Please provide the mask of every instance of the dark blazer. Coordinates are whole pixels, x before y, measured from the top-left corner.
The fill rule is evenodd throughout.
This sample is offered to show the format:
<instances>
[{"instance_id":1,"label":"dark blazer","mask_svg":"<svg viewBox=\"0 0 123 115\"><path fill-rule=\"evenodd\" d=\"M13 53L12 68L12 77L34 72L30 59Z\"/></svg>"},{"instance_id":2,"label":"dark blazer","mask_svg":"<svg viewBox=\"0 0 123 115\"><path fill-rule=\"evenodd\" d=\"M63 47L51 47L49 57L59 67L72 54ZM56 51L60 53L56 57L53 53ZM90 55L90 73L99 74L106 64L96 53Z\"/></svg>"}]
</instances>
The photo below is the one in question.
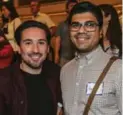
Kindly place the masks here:
<instances>
[{"instance_id":1,"label":"dark blazer","mask_svg":"<svg viewBox=\"0 0 123 115\"><path fill-rule=\"evenodd\" d=\"M0 71L0 115L27 115L27 97L26 90L24 82L23 76L20 70L20 64L17 63L5 69L1 70ZM50 61L46 60L47 61L44 61L42 69L42 74L47 78L46 82L48 85L52 93L53 100L54 104L54 109L56 113L57 110L57 104L58 102L62 102L61 96L60 79L59 81L60 73L60 68L59 66L55 64Z\"/></svg>"}]
</instances>

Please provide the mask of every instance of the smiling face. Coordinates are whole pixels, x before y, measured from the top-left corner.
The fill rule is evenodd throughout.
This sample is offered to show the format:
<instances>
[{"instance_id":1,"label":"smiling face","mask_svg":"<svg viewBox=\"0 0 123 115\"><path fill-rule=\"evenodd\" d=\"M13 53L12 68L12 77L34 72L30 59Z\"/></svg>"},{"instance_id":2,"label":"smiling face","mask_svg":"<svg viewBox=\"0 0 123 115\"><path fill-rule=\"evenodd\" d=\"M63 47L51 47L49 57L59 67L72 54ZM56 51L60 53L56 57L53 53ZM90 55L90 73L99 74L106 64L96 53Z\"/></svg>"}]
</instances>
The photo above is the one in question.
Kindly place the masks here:
<instances>
[{"instance_id":1,"label":"smiling face","mask_svg":"<svg viewBox=\"0 0 123 115\"><path fill-rule=\"evenodd\" d=\"M20 45L19 49L19 53L20 53L22 58L22 62L21 65L23 66L23 70L28 70L29 74L31 72L29 71L36 70L40 70L43 62L46 58L47 55L49 51L49 47L47 41L46 34L44 30L39 28L33 27L25 29L22 33Z\"/></svg>"},{"instance_id":2,"label":"smiling face","mask_svg":"<svg viewBox=\"0 0 123 115\"><path fill-rule=\"evenodd\" d=\"M90 28L90 29L94 31L87 31L88 27L84 27L88 25L85 25L80 27L79 30L75 31L74 32L71 25L70 26L70 37L73 43L79 52L89 52L93 50L98 44L101 32L99 29L99 26L95 26L94 28L96 29ZM73 15L72 19L71 24L73 23L85 23L92 22L98 25L98 22L96 18L92 13L88 12L84 13L82 13Z\"/></svg>"}]
</instances>

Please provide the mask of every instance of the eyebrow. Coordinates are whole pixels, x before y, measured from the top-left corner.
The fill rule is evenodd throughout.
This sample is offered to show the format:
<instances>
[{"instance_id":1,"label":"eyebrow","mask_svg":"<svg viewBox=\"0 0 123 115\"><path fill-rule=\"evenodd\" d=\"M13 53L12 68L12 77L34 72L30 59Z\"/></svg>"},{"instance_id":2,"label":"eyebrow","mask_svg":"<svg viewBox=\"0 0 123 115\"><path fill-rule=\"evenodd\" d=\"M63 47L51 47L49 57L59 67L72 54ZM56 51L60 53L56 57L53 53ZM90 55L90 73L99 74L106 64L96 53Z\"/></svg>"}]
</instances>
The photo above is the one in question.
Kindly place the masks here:
<instances>
[{"instance_id":1,"label":"eyebrow","mask_svg":"<svg viewBox=\"0 0 123 115\"><path fill-rule=\"evenodd\" d=\"M84 23L89 22L93 22L98 23L96 21L88 20L89 21L82 22L74 21L70 23Z\"/></svg>"},{"instance_id":2,"label":"eyebrow","mask_svg":"<svg viewBox=\"0 0 123 115\"><path fill-rule=\"evenodd\" d=\"M28 38L21 41L25 42L28 41L32 41L34 40ZM37 41L42 41L47 42L47 40L45 39L40 39Z\"/></svg>"}]
</instances>

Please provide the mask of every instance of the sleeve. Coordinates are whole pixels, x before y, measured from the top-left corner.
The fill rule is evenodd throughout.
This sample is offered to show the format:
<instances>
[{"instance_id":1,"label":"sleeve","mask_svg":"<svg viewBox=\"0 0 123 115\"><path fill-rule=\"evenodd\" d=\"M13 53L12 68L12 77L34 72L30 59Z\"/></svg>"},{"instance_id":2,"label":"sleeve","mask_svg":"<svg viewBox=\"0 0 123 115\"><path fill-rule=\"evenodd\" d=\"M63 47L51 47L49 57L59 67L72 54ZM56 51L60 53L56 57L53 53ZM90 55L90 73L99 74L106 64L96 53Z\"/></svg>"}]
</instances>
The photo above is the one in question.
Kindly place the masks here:
<instances>
[{"instance_id":1,"label":"sleeve","mask_svg":"<svg viewBox=\"0 0 123 115\"><path fill-rule=\"evenodd\" d=\"M116 77L115 83L116 93L116 101L118 105L118 107L122 115L122 102L123 104L122 99L122 64L121 67L117 70L119 71L115 73L117 74Z\"/></svg>"},{"instance_id":2,"label":"sleeve","mask_svg":"<svg viewBox=\"0 0 123 115\"><path fill-rule=\"evenodd\" d=\"M46 25L50 28L57 25L55 25L55 24L48 15L44 15L44 18L46 22Z\"/></svg>"},{"instance_id":3,"label":"sleeve","mask_svg":"<svg viewBox=\"0 0 123 115\"><path fill-rule=\"evenodd\" d=\"M10 91L9 86L8 88L9 81L8 83L9 77L5 76L4 77L3 71L7 73L9 71L0 70L0 79L1 77L0 84L0 115L9 115L7 114L9 110L10 109L7 109L12 107L8 105L10 104L8 100L9 100L10 96L8 92Z\"/></svg>"},{"instance_id":4,"label":"sleeve","mask_svg":"<svg viewBox=\"0 0 123 115\"><path fill-rule=\"evenodd\" d=\"M5 45L3 49L0 50L0 58L7 58L13 56L13 49L10 44L9 45Z\"/></svg>"},{"instance_id":5,"label":"sleeve","mask_svg":"<svg viewBox=\"0 0 123 115\"><path fill-rule=\"evenodd\" d=\"M17 18L12 21L14 22L8 23L8 34L5 34L8 39L13 39L14 37L14 33L17 28L21 23L21 22L20 18Z\"/></svg>"},{"instance_id":6,"label":"sleeve","mask_svg":"<svg viewBox=\"0 0 123 115\"><path fill-rule=\"evenodd\" d=\"M62 105L62 96L61 89L60 76L60 72L61 68L59 68L59 74L57 78L57 95L58 99L57 97L57 102L60 102Z\"/></svg>"},{"instance_id":7,"label":"sleeve","mask_svg":"<svg viewBox=\"0 0 123 115\"><path fill-rule=\"evenodd\" d=\"M21 18L16 18L14 22L14 24L15 30L16 30L18 26L22 23L20 19Z\"/></svg>"}]
</instances>

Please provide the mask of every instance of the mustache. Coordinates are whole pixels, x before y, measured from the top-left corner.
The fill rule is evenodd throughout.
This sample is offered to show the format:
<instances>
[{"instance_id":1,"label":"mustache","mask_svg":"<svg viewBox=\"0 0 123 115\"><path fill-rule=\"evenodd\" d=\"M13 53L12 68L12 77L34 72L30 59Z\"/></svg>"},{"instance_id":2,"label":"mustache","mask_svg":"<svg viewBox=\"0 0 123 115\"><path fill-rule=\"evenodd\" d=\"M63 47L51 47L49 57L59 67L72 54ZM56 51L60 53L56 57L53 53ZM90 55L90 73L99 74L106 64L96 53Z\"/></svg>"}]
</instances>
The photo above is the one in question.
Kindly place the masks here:
<instances>
[{"instance_id":1,"label":"mustache","mask_svg":"<svg viewBox=\"0 0 123 115\"><path fill-rule=\"evenodd\" d=\"M88 39L91 37L86 33L77 33L75 36L75 38L84 37Z\"/></svg>"}]
</instances>

